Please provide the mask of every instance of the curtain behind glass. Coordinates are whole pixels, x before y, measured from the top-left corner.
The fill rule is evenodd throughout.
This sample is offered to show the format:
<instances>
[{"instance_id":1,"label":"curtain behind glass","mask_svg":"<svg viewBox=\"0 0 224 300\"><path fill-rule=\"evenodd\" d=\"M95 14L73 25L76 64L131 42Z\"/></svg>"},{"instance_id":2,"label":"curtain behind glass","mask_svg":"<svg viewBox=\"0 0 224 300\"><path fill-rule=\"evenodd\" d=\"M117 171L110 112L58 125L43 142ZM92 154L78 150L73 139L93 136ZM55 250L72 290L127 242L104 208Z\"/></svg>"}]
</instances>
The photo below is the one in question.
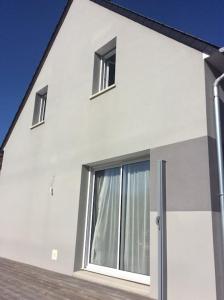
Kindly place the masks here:
<instances>
[{"instance_id":1,"label":"curtain behind glass","mask_svg":"<svg viewBox=\"0 0 224 300\"><path fill-rule=\"evenodd\" d=\"M120 269L125 271L147 275L149 275L149 236L150 232L149 213L149 161L142 162L126 165L123 168L122 206L121 240L120 259Z\"/></svg>"},{"instance_id":2,"label":"curtain behind glass","mask_svg":"<svg viewBox=\"0 0 224 300\"><path fill-rule=\"evenodd\" d=\"M90 263L94 264L113 268L117 268L118 235L119 217L119 204L120 182L120 168L114 168L112 169L108 169L101 171L95 173L95 180L94 197L92 217L91 247L90 259Z\"/></svg>"}]
</instances>

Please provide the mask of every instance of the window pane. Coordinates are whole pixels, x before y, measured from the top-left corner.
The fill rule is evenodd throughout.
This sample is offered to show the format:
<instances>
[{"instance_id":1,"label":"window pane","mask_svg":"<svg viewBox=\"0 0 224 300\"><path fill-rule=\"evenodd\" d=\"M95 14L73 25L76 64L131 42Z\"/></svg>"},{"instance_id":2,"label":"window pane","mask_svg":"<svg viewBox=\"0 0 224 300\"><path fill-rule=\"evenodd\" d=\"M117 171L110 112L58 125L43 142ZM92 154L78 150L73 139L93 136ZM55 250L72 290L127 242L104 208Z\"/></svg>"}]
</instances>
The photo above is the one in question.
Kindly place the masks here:
<instances>
[{"instance_id":1,"label":"window pane","mask_svg":"<svg viewBox=\"0 0 224 300\"><path fill-rule=\"evenodd\" d=\"M40 101L41 100L40 117L40 121L39 119L40 123L42 121L44 121L45 117L46 102L47 98L47 94L46 94L42 96L41 97Z\"/></svg>"},{"instance_id":2,"label":"window pane","mask_svg":"<svg viewBox=\"0 0 224 300\"><path fill-rule=\"evenodd\" d=\"M38 94L36 94L36 96L34 110L32 125L34 125L38 123L39 123L40 106L41 104L41 96Z\"/></svg>"},{"instance_id":3,"label":"window pane","mask_svg":"<svg viewBox=\"0 0 224 300\"><path fill-rule=\"evenodd\" d=\"M115 268L117 267L118 238L119 214L120 171L120 168L114 168L101 171L95 173L95 180L94 195L93 204L92 221L91 242L90 263Z\"/></svg>"},{"instance_id":4,"label":"window pane","mask_svg":"<svg viewBox=\"0 0 224 300\"><path fill-rule=\"evenodd\" d=\"M149 236L150 232L149 213L149 161L126 165L123 168L122 204L121 238L120 261L120 269L131 272L149 275Z\"/></svg>"},{"instance_id":5,"label":"window pane","mask_svg":"<svg viewBox=\"0 0 224 300\"><path fill-rule=\"evenodd\" d=\"M109 72L108 85L109 86L113 85L115 82L115 70L116 58L116 54L112 55L108 60L107 63L109 68Z\"/></svg>"}]
</instances>

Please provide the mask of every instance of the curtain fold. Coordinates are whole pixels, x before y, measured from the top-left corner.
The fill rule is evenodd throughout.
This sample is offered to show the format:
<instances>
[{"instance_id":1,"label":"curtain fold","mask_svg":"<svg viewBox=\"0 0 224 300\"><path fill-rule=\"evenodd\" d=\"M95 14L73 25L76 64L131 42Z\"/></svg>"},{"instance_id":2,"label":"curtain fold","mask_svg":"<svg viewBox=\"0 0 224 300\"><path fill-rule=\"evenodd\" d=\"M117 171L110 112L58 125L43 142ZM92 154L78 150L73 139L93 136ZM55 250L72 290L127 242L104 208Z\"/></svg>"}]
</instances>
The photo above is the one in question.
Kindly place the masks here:
<instances>
[{"instance_id":1,"label":"curtain fold","mask_svg":"<svg viewBox=\"0 0 224 300\"><path fill-rule=\"evenodd\" d=\"M95 185L94 198L92 218L92 240L91 247L90 262L94 264L113 268L117 268L118 237L119 215L119 204L120 182L120 168L114 168L112 169L108 169L101 171L95 173Z\"/></svg>"},{"instance_id":2,"label":"curtain fold","mask_svg":"<svg viewBox=\"0 0 224 300\"><path fill-rule=\"evenodd\" d=\"M149 210L149 161L137 163L123 166L123 177L122 200L122 217L121 238L120 261L120 269L130 272L143 274L145 275L149 275L149 237L150 233Z\"/></svg>"}]
</instances>

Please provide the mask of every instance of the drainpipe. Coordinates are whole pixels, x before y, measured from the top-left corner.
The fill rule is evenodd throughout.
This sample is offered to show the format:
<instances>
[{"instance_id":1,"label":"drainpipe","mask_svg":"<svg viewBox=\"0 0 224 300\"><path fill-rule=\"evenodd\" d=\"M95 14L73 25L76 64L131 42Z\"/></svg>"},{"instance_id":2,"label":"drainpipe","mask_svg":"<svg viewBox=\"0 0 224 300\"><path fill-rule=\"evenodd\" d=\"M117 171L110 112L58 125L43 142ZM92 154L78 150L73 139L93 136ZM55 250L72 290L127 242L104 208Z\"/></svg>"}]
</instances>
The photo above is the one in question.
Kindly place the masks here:
<instances>
[{"instance_id":1,"label":"drainpipe","mask_svg":"<svg viewBox=\"0 0 224 300\"><path fill-rule=\"evenodd\" d=\"M158 215L156 219L156 222L158 226L158 300L167 300L167 252L166 229L166 161L160 159L157 163L158 185Z\"/></svg>"},{"instance_id":2,"label":"drainpipe","mask_svg":"<svg viewBox=\"0 0 224 300\"><path fill-rule=\"evenodd\" d=\"M223 160L223 156L222 135L221 124L220 113L220 109L219 90L219 86L220 82L224 79L224 72L221 76L216 79L213 86L214 90L214 109L215 117L216 137L217 158L218 162L218 171L219 191L219 196L221 213L221 217L222 237L222 245L223 249L222 250L224 254L224 179Z\"/></svg>"}]
</instances>

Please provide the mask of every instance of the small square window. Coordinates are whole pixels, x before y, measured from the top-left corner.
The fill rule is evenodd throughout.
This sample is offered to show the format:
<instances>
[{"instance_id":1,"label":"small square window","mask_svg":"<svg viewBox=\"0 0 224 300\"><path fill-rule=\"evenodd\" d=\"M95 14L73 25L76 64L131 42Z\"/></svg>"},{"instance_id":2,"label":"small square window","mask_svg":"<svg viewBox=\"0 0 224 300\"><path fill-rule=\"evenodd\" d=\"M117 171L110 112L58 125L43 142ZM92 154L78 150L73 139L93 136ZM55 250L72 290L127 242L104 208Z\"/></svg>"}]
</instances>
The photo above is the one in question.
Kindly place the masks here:
<instances>
[{"instance_id":1,"label":"small square window","mask_svg":"<svg viewBox=\"0 0 224 300\"><path fill-rule=\"evenodd\" d=\"M95 94L106 89L115 84L115 80L116 58L116 38L101 48L96 52L95 53L94 64L93 85L92 93Z\"/></svg>"},{"instance_id":2,"label":"small square window","mask_svg":"<svg viewBox=\"0 0 224 300\"><path fill-rule=\"evenodd\" d=\"M107 88L115 83L115 72L116 54L116 50L114 49L105 55L100 57L100 67L99 90L102 90Z\"/></svg>"},{"instance_id":3,"label":"small square window","mask_svg":"<svg viewBox=\"0 0 224 300\"><path fill-rule=\"evenodd\" d=\"M47 87L45 87L45 88L36 93L35 103L34 110L33 119L32 124L33 126L43 122L45 118L45 114L47 98Z\"/></svg>"}]
</instances>

